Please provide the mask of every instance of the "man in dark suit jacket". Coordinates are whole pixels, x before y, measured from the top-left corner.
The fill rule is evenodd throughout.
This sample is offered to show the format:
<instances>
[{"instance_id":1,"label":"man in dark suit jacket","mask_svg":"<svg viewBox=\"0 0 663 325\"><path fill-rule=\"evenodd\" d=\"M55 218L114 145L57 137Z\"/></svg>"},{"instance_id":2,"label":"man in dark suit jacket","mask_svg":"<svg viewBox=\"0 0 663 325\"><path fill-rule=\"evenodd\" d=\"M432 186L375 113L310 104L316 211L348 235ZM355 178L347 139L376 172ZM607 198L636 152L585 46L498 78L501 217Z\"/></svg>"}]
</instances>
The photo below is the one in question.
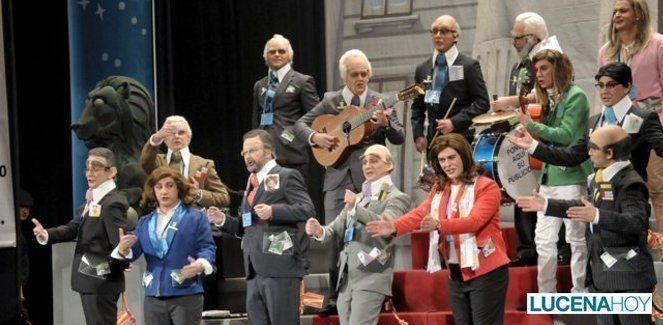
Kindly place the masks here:
<instances>
[{"instance_id":1,"label":"man in dark suit jacket","mask_svg":"<svg viewBox=\"0 0 663 325\"><path fill-rule=\"evenodd\" d=\"M40 244L77 240L72 267L71 285L73 290L79 293L87 324L115 324L117 312L117 303L120 293L124 291L124 268L128 265L124 262L112 259L110 255L115 246L119 243L119 228L125 228L128 203L124 195L118 193L114 180L117 173L115 155L107 148L95 148L90 150L86 164L86 176L89 187L86 197L87 202L81 215L75 217L69 223L54 228L44 229L36 219L31 219L35 225L33 231Z\"/></svg>"},{"instance_id":2,"label":"man in dark suit jacket","mask_svg":"<svg viewBox=\"0 0 663 325\"><path fill-rule=\"evenodd\" d=\"M254 84L253 93L252 127L264 129L270 133L275 141L276 162L281 166L296 169L307 179L308 172L309 152L308 144L295 136L293 125L299 118L314 107L319 101L314 78L295 71L291 66L294 54L289 40L276 33L265 45L263 56L269 69L268 74Z\"/></svg>"},{"instance_id":3,"label":"man in dark suit jacket","mask_svg":"<svg viewBox=\"0 0 663 325\"><path fill-rule=\"evenodd\" d=\"M550 146L533 140L525 130L519 128L516 136L510 136L509 140L519 146L528 150L534 157L551 164L562 166L576 166L589 158L588 151L588 140L591 135L592 131L604 125L616 123L627 131L631 138L631 162L634 168L643 179L647 179L646 167L648 163L651 149L655 150L659 156L663 156L663 130L659 119L656 113L639 107L632 103L628 95L632 84L631 69L624 63L614 62L601 67L595 77L603 105L602 113L594 115L589 118L584 137L573 146L564 148Z\"/></svg>"},{"instance_id":4,"label":"man in dark suit jacket","mask_svg":"<svg viewBox=\"0 0 663 325\"><path fill-rule=\"evenodd\" d=\"M247 168L251 173L245 194L240 207L241 214L240 218L226 218L224 214L216 209L208 210L209 220L226 232L242 236L242 245L247 282L247 311L250 324L299 324L300 288L302 277L307 274L309 240L304 231L305 222L310 217L315 215L315 209L307 192L303 178L298 171L279 166L274 159L274 141L266 130L255 129L245 133L242 154Z\"/></svg>"},{"instance_id":5,"label":"man in dark suit jacket","mask_svg":"<svg viewBox=\"0 0 663 325\"><path fill-rule=\"evenodd\" d=\"M461 32L460 27L454 18L447 15L439 16L432 24L430 30L435 50L433 56L417 66L415 76L415 83L428 83L426 94L415 99L411 105L412 113L411 120L416 147L419 152L424 152L438 130L440 135L452 132L463 134L471 144L474 138L473 134L469 129L472 123L472 118L488 111L489 107L488 95L479 62L459 52L456 46ZM454 98L456 98L455 104L447 118L443 118ZM426 138L424 138L424 122L427 115L429 122Z\"/></svg>"},{"instance_id":6,"label":"man in dark suit jacket","mask_svg":"<svg viewBox=\"0 0 663 325\"><path fill-rule=\"evenodd\" d=\"M517 199L518 205L527 211L545 211L546 215L568 218L589 223L586 234L589 257L587 265L587 287L603 293L649 293L657 282L652 258L648 250L647 239L650 211L646 184L634 169L629 161L630 153L630 138L624 129L615 125L608 125L600 128L591 134L589 141L589 155L596 170L589 178L589 200L584 198L570 201L546 199L539 195ZM598 324L651 324L651 315L628 315L597 315Z\"/></svg>"}]
</instances>

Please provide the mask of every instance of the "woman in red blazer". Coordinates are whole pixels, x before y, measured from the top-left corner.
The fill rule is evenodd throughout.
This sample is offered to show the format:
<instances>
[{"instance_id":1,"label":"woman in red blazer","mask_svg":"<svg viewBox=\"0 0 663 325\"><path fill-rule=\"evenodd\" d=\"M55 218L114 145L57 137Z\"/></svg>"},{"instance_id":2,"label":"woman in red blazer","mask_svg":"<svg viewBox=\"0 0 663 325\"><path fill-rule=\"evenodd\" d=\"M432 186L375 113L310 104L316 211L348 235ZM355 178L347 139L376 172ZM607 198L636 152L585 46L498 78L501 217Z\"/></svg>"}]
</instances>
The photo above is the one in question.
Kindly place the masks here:
<instances>
[{"instance_id":1,"label":"woman in red blazer","mask_svg":"<svg viewBox=\"0 0 663 325\"><path fill-rule=\"evenodd\" d=\"M449 284L449 292L452 310L456 324L502 324L508 281L508 259L499 223L499 211L501 199L500 189L492 179L480 175L482 168L472 160L472 149L463 136L452 133L434 139L430 153L430 160L436 161L433 166L440 180L434 185L427 199L416 208L397 220L384 219L367 223L367 231L375 236L401 235L418 228L425 231L439 232L438 250L449 267L451 280ZM434 232L430 238L434 241Z\"/></svg>"}]
</instances>

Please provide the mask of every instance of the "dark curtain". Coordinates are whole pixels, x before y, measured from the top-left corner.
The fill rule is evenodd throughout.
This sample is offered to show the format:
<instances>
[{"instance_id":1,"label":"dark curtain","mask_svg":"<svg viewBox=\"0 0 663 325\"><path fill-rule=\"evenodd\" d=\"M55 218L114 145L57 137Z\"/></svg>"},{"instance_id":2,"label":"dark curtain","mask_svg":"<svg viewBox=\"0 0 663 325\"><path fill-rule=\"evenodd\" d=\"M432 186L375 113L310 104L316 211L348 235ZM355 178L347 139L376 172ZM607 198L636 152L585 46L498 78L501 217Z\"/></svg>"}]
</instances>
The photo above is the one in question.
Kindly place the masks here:
<instances>
[{"instance_id":1,"label":"dark curtain","mask_svg":"<svg viewBox=\"0 0 663 325\"><path fill-rule=\"evenodd\" d=\"M245 187L248 173L239 154L242 146L242 135L251 128L252 89L255 81L266 75L267 69L262 56L265 42L277 32L290 40L295 54L293 68L298 71L315 77L318 89L323 94L325 87L324 2L307 0L271 0L243 1L235 0L213 1L194 0L190 1L157 1L155 7L156 17L157 97L159 116L159 127L167 116L174 114L186 117L194 131L190 147L192 152L215 161L222 180L233 190L241 190ZM243 276L243 264L238 239L226 237L216 242L219 247L217 259L223 261L223 269L219 274L229 277ZM317 164L311 163L312 177L308 180L311 196L322 217L322 170ZM241 198L240 194L234 196L231 211L235 211ZM206 308L211 297L206 293Z\"/></svg>"},{"instance_id":2,"label":"dark curtain","mask_svg":"<svg viewBox=\"0 0 663 325\"><path fill-rule=\"evenodd\" d=\"M294 69L314 76L321 94L325 88L324 25L324 2L318 0L240 1L234 0L202 1L167 1L155 0L156 45L159 124L167 115L180 114L190 121L193 128L192 152L215 160L223 181L234 189L241 189L245 185L247 174L240 156L241 136L249 127L251 92L254 81L266 74L262 52L266 41L275 33L280 33L291 40L295 53ZM20 0L3 0L3 8L11 7L12 27L5 30L15 39L11 45L15 59L13 69L15 73L15 104L9 107L18 118L18 158L20 185L34 196L33 217L38 218L46 228L68 222L72 218L71 193L70 102L67 9L67 1L45 1L37 11L31 2ZM31 270L26 291L28 309L36 324L52 324L52 291L51 248L38 245L31 234L32 223L23 223L23 229L30 245ZM238 240L227 239L226 256L226 276L241 276L241 258ZM320 169L311 164L318 173L309 183L322 185ZM316 206L323 208L319 190L312 193Z\"/></svg>"}]
</instances>

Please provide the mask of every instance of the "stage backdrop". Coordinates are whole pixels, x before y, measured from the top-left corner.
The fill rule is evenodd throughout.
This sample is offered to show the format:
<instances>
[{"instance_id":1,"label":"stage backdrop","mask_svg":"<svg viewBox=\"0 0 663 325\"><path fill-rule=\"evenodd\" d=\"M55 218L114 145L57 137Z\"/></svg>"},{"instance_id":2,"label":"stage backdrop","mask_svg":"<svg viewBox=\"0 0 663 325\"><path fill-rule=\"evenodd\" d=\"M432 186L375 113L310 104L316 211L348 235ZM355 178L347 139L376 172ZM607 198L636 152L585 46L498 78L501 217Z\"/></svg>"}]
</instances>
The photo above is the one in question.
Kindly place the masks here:
<instances>
[{"instance_id":1,"label":"stage backdrop","mask_svg":"<svg viewBox=\"0 0 663 325\"><path fill-rule=\"evenodd\" d=\"M154 88L153 34L152 13L152 1L136 0L110 0L88 1L68 0L70 50L71 114L72 123L78 120L83 109L87 94L95 87L98 82L110 76L126 76L134 78L146 87L152 98L156 98ZM74 210L83 203L87 186L84 175L84 164L88 150L72 131L72 193Z\"/></svg>"},{"instance_id":2,"label":"stage backdrop","mask_svg":"<svg viewBox=\"0 0 663 325\"><path fill-rule=\"evenodd\" d=\"M9 120L8 109L5 67L4 38L4 33L3 24L0 23L0 248L5 247L16 247L16 239L15 216L13 193L10 142ZM4 8L0 7L0 17L2 17L2 11Z\"/></svg>"}]
</instances>

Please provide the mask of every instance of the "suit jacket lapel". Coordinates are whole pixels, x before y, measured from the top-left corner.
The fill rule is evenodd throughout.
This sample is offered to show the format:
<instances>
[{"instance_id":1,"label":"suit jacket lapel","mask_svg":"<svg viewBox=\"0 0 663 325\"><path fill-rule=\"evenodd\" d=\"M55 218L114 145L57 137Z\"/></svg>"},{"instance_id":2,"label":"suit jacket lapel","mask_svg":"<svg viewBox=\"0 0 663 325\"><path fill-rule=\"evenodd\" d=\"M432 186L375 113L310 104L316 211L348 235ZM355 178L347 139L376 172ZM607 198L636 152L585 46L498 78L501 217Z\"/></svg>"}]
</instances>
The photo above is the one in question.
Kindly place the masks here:
<instances>
[{"instance_id":1,"label":"suit jacket lapel","mask_svg":"<svg viewBox=\"0 0 663 325\"><path fill-rule=\"evenodd\" d=\"M260 200L264 192L265 192L264 187L264 183L265 179L258 184L258 188L253 200L253 205L251 206L255 206ZM276 165L278 166L273 167L270 171L268 171L267 175L274 174L278 174L280 170L280 166ZM279 182L281 181L280 179Z\"/></svg>"},{"instance_id":2,"label":"suit jacket lapel","mask_svg":"<svg viewBox=\"0 0 663 325\"><path fill-rule=\"evenodd\" d=\"M278 100L281 94L283 94L287 88L287 87L292 79L292 77L294 73L292 69L290 69L286 74L281 82L279 83L279 87L277 88L276 95L274 101L275 104Z\"/></svg>"}]
</instances>

